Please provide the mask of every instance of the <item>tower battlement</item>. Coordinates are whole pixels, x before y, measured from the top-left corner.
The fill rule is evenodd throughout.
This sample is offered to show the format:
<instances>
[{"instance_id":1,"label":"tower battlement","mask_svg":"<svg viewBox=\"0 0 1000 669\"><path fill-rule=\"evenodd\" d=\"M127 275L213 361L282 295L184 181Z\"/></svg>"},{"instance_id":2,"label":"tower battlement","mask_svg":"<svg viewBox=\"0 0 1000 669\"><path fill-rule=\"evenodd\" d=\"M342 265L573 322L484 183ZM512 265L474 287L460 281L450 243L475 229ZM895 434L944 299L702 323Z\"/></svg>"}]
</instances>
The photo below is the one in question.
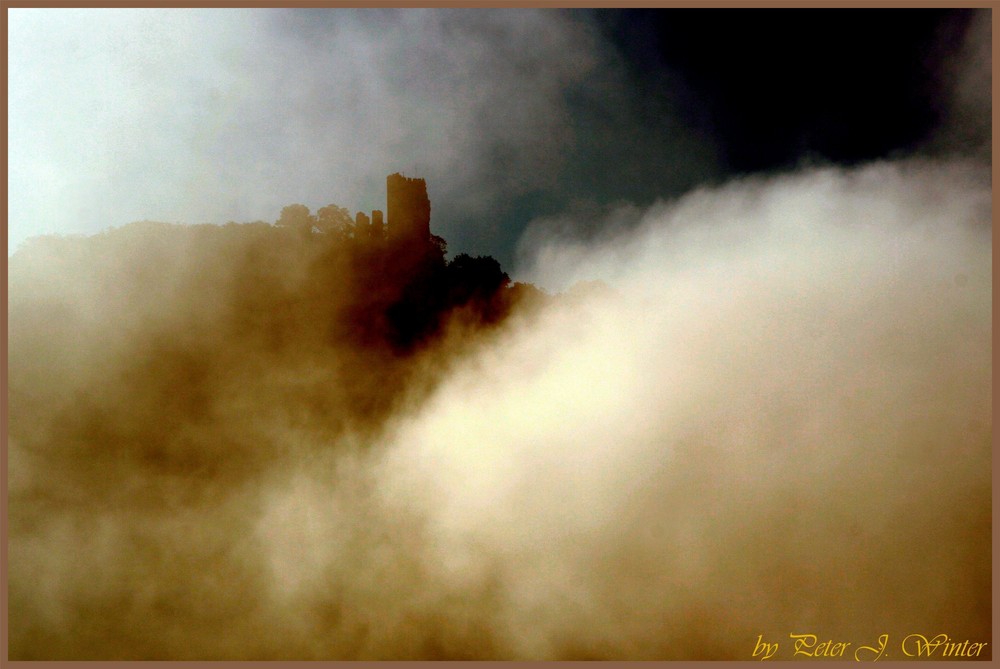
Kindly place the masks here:
<instances>
[{"instance_id":1,"label":"tower battlement","mask_svg":"<svg viewBox=\"0 0 1000 669\"><path fill-rule=\"evenodd\" d=\"M399 173L387 175L387 236L391 239L401 240L406 239L425 241L430 239L430 202L427 194L426 181L420 178L408 178Z\"/></svg>"}]
</instances>

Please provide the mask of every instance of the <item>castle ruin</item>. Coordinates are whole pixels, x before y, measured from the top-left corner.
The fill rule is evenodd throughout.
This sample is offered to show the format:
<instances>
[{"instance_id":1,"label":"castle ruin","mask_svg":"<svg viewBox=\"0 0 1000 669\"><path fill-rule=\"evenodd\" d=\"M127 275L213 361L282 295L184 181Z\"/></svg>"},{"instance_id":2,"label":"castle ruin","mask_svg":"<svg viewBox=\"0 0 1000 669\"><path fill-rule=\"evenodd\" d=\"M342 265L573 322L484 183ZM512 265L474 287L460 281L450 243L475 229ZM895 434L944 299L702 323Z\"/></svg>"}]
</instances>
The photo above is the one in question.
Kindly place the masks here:
<instances>
[{"instance_id":1,"label":"castle ruin","mask_svg":"<svg viewBox=\"0 0 1000 669\"><path fill-rule=\"evenodd\" d=\"M382 210L372 210L370 218L365 212L357 212L354 221L354 228L359 238L377 240L386 239L401 246L412 245L421 247L430 240L430 203L427 193L426 180L418 178L408 178L396 172L386 177L386 192L388 217L384 217Z\"/></svg>"},{"instance_id":2,"label":"castle ruin","mask_svg":"<svg viewBox=\"0 0 1000 669\"><path fill-rule=\"evenodd\" d=\"M387 236L390 240L403 241L425 242L430 239L430 202L428 198L425 179L408 178L398 173L387 176ZM381 211L377 217L381 220Z\"/></svg>"}]
</instances>

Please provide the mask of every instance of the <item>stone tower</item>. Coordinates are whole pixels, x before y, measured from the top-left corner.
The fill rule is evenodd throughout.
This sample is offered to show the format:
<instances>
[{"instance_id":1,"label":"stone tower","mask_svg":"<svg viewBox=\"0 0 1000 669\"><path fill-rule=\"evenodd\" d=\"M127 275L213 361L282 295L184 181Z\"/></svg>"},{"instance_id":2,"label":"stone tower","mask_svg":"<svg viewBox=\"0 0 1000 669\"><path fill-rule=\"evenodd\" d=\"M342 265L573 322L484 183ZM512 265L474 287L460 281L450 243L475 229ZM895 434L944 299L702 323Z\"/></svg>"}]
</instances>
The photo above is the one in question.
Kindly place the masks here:
<instances>
[{"instance_id":1,"label":"stone tower","mask_svg":"<svg viewBox=\"0 0 1000 669\"><path fill-rule=\"evenodd\" d=\"M387 176L387 237L392 240L404 240L424 243L430 239L430 204L427 194L426 183L424 179L405 177L398 173Z\"/></svg>"}]
</instances>

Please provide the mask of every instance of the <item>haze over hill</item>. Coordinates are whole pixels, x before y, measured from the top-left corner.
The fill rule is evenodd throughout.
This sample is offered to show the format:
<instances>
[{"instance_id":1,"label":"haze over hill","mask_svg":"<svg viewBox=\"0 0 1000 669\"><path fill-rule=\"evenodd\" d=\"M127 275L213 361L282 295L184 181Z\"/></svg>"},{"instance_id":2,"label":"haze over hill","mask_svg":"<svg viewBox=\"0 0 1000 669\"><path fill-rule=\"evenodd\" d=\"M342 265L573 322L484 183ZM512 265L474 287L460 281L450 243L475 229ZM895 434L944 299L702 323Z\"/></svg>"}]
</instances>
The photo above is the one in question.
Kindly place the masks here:
<instances>
[{"instance_id":1,"label":"haze over hill","mask_svg":"<svg viewBox=\"0 0 1000 669\"><path fill-rule=\"evenodd\" d=\"M31 227L30 210L72 225L98 201L110 214L90 236L43 235L19 245L8 266L8 628L10 659L752 659L759 643L775 644L776 659L795 659L791 633L847 644L842 659L870 659L885 634L884 660L903 659L918 650L913 635L949 638L924 657L992 656L992 214L990 130L990 12L703 14L531 11L210 12L52 13L11 12L13 61L38 52L50 82L61 82L96 65L131 62L140 100L120 91L115 77L81 77L61 106L44 104L69 89L41 86L37 98L12 75L12 164L27 159L11 182L11 218ZM275 203L268 222L192 225L147 221L113 227L165 192L212 218L234 198ZM203 157L177 148L198 108L214 114L195 125L226 170L205 178ZM534 185L571 184L540 203L516 234L496 222L528 201ZM144 175L119 199L86 183L133 173ZM417 146L436 169L385 176ZM143 121L100 144L102 122L118 114ZM479 251L502 237L515 266ZM872 97L842 98L854 74ZM817 79L782 88L806 64ZM200 45L213 54L201 68L175 68L198 58ZM124 140L152 126L149 142L133 147ZM679 70L670 64L695 51L704 57ZM52 158L81 142L101 149ZM97 122L92 136L73 132L86 119Z\"/></svg>"},{"instance_id":2,"label":"haze over hill","mask_svg":"<svg viewBox=\"0 0 1000 669\"><path fill-rule=\"evenodd\" d=\"M917 630L986 641L990 628L990 199L988 174L975 164L910 162L735 184L644 212L639 230L595 248L555 241L540 246L536 275L603 277L609 284L552 298L511 285L494 260L461 256L445 263L441 241L416 235L395 246L391 214L383 236L360 214L346 235L342 210L285 209L278 225L181 226L141 222L89 238L41 238L15 254L10 263L9 393L10 649L15 658L746 658L758 633L777 640L796 630L865 643L875 630L899 637Z\"/></svg>"}]
</instances>

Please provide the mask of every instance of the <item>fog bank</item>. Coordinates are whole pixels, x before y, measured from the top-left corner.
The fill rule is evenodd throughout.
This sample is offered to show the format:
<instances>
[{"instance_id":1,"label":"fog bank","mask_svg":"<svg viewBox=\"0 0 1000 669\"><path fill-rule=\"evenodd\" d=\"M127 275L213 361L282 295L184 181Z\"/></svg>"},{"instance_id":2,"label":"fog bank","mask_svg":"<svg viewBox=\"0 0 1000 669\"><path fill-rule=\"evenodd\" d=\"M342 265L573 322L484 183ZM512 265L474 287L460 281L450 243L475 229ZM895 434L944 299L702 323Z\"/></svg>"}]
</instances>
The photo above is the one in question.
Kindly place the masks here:
<instances>
[{"instance_id":1,"label":"fog bank","mask_svg":"<svg viewBox=\"0 0 1000 669\"><path fill-rule=\"evenodd\" d=\"M12 658L134 659L451 658L550 659L749 659L758 635L788 644L788 633L811 633L860 645L917 632L985 642L991 630L991 201L988 170L972 162L911 161L742 181L624 214L636 224L581 242L555 220L537 222L523 248L523 273L549 290L569 289L540 310L515 312L499 329L473 336L467 328L406 359L355 343L348 330L332 329L361 292L343 258L288 239L279 245L266 227L179 232L153 226L145 245L117 246L116 236L31 246L12 258L10 281L10 652Z\"/></svg>"}]
</instances>

